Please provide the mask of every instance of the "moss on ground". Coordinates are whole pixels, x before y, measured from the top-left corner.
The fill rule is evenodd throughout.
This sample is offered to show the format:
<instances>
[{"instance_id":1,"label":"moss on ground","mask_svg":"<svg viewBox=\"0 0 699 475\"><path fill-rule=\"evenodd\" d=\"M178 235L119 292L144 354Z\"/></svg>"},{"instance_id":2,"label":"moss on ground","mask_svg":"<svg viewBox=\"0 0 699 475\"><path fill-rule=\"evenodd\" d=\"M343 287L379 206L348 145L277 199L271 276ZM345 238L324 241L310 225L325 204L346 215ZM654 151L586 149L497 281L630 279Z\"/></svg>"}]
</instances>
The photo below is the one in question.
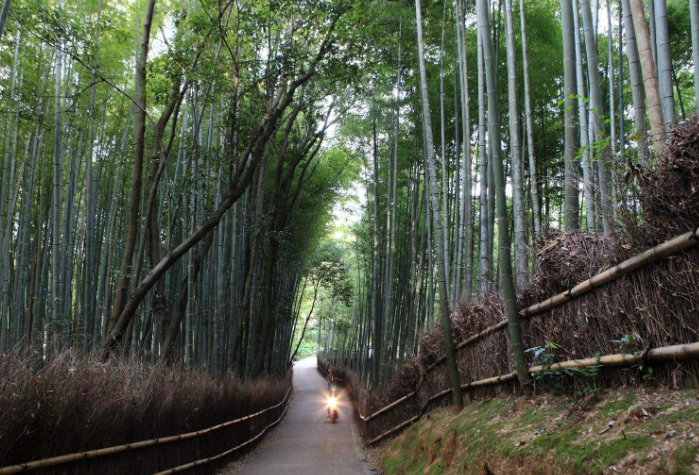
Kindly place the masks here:
<instances>
[{"instance_id":1,"label":"moss on ground","mask_svg":"<svg viewBox=\"0 0 699 475\"><path fill-rule=\"evenodd\" d=\"M679 446L673 453L674 462L673 475L691 475L692 473L696 473L697 460L697 456L699 453L699 447L695 442L694 444L690 442L691 443L685 443Z\"/></svg>"},{"instance_id":2,"label":"moss on ground","mask_svg":"<svg viewBox=\"0 0 699 475\"><path fill-rule=\"evenodd\" d=\"M566 397L540 396L532 400L503 396L482 402L472 402L457 416L447 408L435 411L372 454L386 474L406 475L454 473L511 474L518 473L571 474L640 473L676 474L699 474L699 402L697 390L677 392L616 391L594 396L594 399L576 400Z\"/></svg>"}]
</instances>

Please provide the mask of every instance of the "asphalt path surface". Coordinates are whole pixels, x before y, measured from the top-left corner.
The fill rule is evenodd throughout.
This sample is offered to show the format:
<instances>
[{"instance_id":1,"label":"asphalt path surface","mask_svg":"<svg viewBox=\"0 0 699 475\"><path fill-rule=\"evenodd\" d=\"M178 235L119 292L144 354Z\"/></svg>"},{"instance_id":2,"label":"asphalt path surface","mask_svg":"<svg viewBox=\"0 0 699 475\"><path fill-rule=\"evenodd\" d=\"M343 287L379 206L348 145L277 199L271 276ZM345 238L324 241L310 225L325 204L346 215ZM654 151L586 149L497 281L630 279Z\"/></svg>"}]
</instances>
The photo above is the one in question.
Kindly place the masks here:
<instances>
[{"instance_id":1,"label":"asphalt path surface","mask_svg":"<svg viewBox=\"0 0 699 475\"><path fill-rule=\"evenodd\" d=\"M291 405L283 421L269 435L265 437L257 449L240 461L235 462L221 471L219 475L231 475L235 474L252 475L284 474L325 475L364 475L372 473L361 452L358 435L352 425L351 403L347 395L340 392L340 415L338 421L333 424L327 417L327 407L324 401L328 395L327 384L316 369L316 357L296 361L294 368L293 382L294 390Z\"/></svg>"}]
</instances>

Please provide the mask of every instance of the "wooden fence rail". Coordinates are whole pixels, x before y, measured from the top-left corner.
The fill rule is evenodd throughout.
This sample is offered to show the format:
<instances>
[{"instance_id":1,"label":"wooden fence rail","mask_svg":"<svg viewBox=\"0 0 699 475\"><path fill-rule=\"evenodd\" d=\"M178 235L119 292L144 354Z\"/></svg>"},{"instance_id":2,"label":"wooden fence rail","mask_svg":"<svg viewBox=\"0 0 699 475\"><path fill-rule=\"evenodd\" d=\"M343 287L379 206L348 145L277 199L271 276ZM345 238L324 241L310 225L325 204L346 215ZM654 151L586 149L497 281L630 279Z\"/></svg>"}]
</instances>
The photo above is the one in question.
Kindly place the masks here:
<instances>
[{"instance_id":1,"label":"wooden fence rail","mask_svg":"<svg viewBox=\"0 0 699 475\"><path fill-rule=\"evenodd\" d=\"M686 359L699 359L699 342L687 344L661 347L644 352L638 352L631 354L615 354L576 360L570 360L553 364L549 366L540 365L529 368L529 373L535 375L539 373L561 371L566 369L581 368L593 366L632 366L646 362L655 362L672 361ZM408 426L421 418L428 404L451 393L453 389L449 388L432 396L422 407L418 415L392 428L369 441L366 445L372 445ZM514 370L513 372L498 376L476 381L461 385L461 390L469 390L481 387L502 384L509 382L516 381L517 375Z\"/></svg>"},{"instance_id":2,"label":"wooden fence rail","mask_svg":"<svg viewBox=\"0 0 699 475\"><path fill-rule=\"evenodd\" d=\"M662 243L615 266L601 272L566 291L524 309L519 312L521 318L529 318L565 304L572 300L610 283L640 268L666 257L679 253L699 244L699 226L694 231L688 232ZM569 368L577 368L595 365L610 366L626 366L640 363L644 360L651 361L665 361L675 359L692 359L699 358L699 342L682 345L677 345L657 348L642 354L618 354L580 360L572 360L554 364L548 367L536 366L529 368L529 372L534 374L546 371L557 371ZM431 371L447 360L445 355L436 360L426 368L414 390L368 416L364 417L359 414L360 420L366 423L383 414L390 412L398 406L417 396L420 388ZM451 387L430 397L422 407L419 414L369 441L366 445L371 445L398 431L420 419L428 404L451 393ZM456 346L457 351L467 347L496 332L507 328L508 322L504 320L473 335ZM461 386L464 390L515 381L517 372L510 373L472 382Z\"/></svg>"},{"instance_id":3,"label":"wooden fence rail","mask_svg":"<svg viewBox=\"0 0 699 475\"><path fill-rule=\"evenodd\" d=\"M545 301L531 306L519 313L525 317L530 317L562 305L593 290L620 278L644 266L661 259L681 252L699 243L699 226L693 231L683 234L656 246L592 277L578 284L569 290L552 297Z\"/></svg>"},{"instance_id":4,"label":"wooden fence rail","mask_svg":"<svg viewBox=\"0 0 699 475\"><path fill-rule=\"evenodd\" d=\"M289 388L281 402L255 413L201 430L183 434L147 440L100 449L42 459L21 464L12 465L0 468L0 475L6 475L29 471L52 466L110 455L151 446L161 445L177 441L185 440L198 437L217 430L237 424L241 422L255 418L270 411L278 408L287 402L292 389ZM229 452L236 450L256 439L259 435L254 438Z\"/></svg>"},{"instance_id":5,"label":"wooden fence rail","mask_svg":"<svg viewBox=\"0 0 699 475\"><path fill-rule=\"evenodd\" d=\"M288 409L288 405L286 405L283 412L280 417L268 425L259 433L250 439L222 453L208 458L202 459L154 474L155 475L163 475L182 472L195 467L207 464L224 457L252 443L261 437L271 428L277 425L284 417Z\"/></svg>"}]
</instances>

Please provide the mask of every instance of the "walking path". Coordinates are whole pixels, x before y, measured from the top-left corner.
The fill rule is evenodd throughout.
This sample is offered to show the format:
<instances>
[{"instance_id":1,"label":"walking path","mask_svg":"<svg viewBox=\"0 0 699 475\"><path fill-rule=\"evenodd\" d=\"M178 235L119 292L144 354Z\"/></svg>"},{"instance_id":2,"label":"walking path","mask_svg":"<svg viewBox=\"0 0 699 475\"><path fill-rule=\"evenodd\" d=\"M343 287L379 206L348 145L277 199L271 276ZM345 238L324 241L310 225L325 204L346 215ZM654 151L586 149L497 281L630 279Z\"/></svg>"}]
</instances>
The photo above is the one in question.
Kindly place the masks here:
<instances>
[{"instance_id":1,"label":"walking path","mask_svg":"<svg viewBox=\"0 0 699 475\"><path fill-rule=\"evenodd\" d=\"M363 458L358 436L354 427L351 411L351 404L347 396L343 396L340 407L340 417L336 423L331 423L327 418L325 399L328 393L326 384L316 369L316 357L311 357L295 363L293 380L294 392L290 407L285 418L275 430L263 440L260 447L240 461L233 463L220 472L220 475L242 474L247 475L292 474L315 475L365 475L373 473Z\"/></svg>"}]
</instances>

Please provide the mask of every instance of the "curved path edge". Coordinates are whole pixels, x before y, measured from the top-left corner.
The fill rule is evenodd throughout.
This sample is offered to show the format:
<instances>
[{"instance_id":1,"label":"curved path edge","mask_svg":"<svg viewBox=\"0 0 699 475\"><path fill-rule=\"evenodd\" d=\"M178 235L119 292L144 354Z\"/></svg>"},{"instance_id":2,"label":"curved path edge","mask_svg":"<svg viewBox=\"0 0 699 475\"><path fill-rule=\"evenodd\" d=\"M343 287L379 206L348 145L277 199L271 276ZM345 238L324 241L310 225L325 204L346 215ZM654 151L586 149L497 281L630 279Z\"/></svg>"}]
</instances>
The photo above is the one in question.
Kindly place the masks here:
<instances>
[{"instance_id":1,"label":"curved path edge","mask_svg":"<svg viewBox=\"0 0 699 475\"><path fill-rule=\"evenodd\" d=\"M219 475L265 475L273 473L283 473L313 475L376 475L366 458L357 430L354 426L353 408L352 403L347 396L341 396L340 417L336 423L331 423L326 417L325 399L328 391L322 377L318 374L316 358L312 357L296 362L294 366L293 384L294 391L288 412L279 425L264 439L256 450L242 459L231 464L218 472Z\"/></svg>"}]
</instances>

